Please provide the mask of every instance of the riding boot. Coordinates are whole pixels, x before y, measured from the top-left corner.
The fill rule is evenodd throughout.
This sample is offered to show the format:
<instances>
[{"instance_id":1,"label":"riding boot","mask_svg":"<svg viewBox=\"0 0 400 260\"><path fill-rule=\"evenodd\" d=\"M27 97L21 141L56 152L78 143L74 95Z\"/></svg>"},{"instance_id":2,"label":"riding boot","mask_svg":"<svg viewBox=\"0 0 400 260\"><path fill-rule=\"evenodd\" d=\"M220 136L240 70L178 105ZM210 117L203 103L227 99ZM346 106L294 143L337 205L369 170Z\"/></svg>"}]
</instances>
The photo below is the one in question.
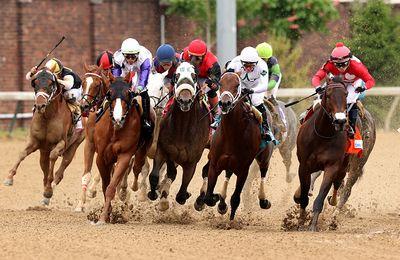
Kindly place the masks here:
<instances>
[{"instance_id":1,"label":"riding boot","mask_svg":"<svg viewBox=\"0 0 400 260\"><path fill-rule=\"evenodd\" d=\"M350 139L354 139L354 135L356 130L356 125L358 113L358 107L356 103L354 103L352 107L348 112L349 124L348 132L348 136ZM353 104L348 104L351 105Z\"/></svg>"},{"instance_id":2,"label":"riding boot","mask_svg":"<svg viewBox=\"0 0 400 260\"><path fill-rule=\"evenodd\" d=\"M269 125L268 119L268 115L267 110L264 104L260 104L260 105L256 107L262 114L262 138L266 141L270 142L272 141L276 146L278 143L279 142L275 139L274 134L273 134Z\"/></svg>"},{"instance_id":3,"label":"riding boot","mask_svg":"<svg viewBox=\"0 0 400 260\"><path fill-rule=\"evenodd\" d=\"M107 98L104 98L102 103L101 105L96 112L96 122L100 119L105 112L107 110L108 106L109 103Z\"/></svg>"},{"instance_id":4,"label":"riding boot","mask_svg":"<svg viewBox=\"0 0 400 260\"><path fill-rule=\"evenodd\" d=\"M221 109L219 108L217 108L217 113L216 111L214 118L214 122L209 126L213 129L216 130L219 125L220 125L221 119Z\"/></svg>"},{"instance_id":5,"label":"riding boot","mask_svg":"<svg viewBox=\"0 0 400 260\"><path fill-rule=\"evenodd\" d=\"M83 128L81 118L81 112L80 105L76 100L75 98L74 98L67 101L67 104L72 114L72 118L74 126L76 131L81 131Z\"/></svg>"},{"instance_id":6,"label":"riding boot","mask_svg":"<svg viewBox=\"0 0 400 260\"><path fill-rule=\"evenodd\" d=\"M153 129L152 130L152 125L150 119L150 98L148 94L148 91L146 90L141 92L140 95L142 99L142 106L143 110L142 121L142 129L143 127L145 137L151 137Z\"/></svg>"}]
</instances>

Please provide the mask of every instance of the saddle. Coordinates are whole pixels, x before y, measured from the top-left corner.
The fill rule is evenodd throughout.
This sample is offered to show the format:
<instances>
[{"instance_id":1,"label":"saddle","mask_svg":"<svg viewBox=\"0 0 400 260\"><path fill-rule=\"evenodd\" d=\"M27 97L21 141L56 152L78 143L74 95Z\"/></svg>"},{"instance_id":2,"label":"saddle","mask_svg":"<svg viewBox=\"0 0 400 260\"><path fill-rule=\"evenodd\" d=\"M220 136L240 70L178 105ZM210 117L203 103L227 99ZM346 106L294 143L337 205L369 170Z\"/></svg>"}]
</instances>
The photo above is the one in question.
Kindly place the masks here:
<instances>
[{"instance_id":1,"label":"saddle","mask_svg":"<svg viewBox=\"0 0 400 260\"><path fill-rule=\"evenodd\" d=\"M356 126L356 130L354 135L354 139L349 139L348 137L347 141L346 150L345 150L347 154L353 154L360 158L362 157L363 147L363 140L361 134L361 132L358 126Z\"/></svg>"}]
</instances>

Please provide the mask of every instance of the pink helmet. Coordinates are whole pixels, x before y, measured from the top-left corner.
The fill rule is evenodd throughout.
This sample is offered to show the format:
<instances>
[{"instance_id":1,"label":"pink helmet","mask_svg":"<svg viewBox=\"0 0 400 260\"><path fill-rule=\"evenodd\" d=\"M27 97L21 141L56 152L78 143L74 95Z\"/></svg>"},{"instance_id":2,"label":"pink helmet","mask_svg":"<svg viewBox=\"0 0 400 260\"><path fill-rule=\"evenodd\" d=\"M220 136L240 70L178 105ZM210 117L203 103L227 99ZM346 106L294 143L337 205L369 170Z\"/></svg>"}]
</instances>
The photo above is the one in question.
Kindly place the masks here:
<instances>
[{"instance_id":1,"label":"pink helmet","mask_svg":"<svg viewBox=\"0 0 400 260\"><path fill-rule=\"evenodd\" d=\"M336 63L342 63L346 62L350 60L352 56L351 52L349 48L345 46L343 42L338 42L332 52L330 58L330 60Z\"/></svg>"}]
</instances>

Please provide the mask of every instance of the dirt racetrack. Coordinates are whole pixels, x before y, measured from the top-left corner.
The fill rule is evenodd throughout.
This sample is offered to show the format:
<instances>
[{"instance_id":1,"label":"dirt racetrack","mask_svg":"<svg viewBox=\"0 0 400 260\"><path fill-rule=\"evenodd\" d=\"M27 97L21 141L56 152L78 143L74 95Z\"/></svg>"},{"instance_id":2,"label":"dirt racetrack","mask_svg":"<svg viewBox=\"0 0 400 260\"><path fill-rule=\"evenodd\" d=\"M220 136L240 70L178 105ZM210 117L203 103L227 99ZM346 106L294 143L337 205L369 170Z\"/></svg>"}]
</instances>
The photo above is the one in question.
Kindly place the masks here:
<instances>
[{"instance_id":1,"label":"dirt racetrack","mask_svg":"<svg viewBox=\"0 0 400 260\"><path fill-rule=\"evenodd\" d=\"M375 148L366 167L366 171L363 177L355 186L349 202L350 213L339 218L336 230L323 230L317 233L298 231L287 232L282 230L282 222L288 209L294 205L292 198L298 182L297 177L290 185L285 182L284 166L278 153L275 153L271 164L268 185L268 195L273 207L268 210L259 210L256 190L253 191L253 209L249 213L239 210L236 223L229 225L227 215L221 217L214 208L198 213L192 207L201 185L200 167L188 189L193 194L184 207L172 202L172 208L165 213L159 213L156 207L157 203L150 202L138 203L132 191L130 198L133 206L129 212L129 222L125 224L110 224L103 226L92 226L87 218L88 213L73 213L80 190L81 173L83 166L83 146L80 147L60 186L56 190L49 208L39 207L42 196L42 175L39 165L39 155L37 151L23 162L15 178L14 186L10 187L0 186L0 259L55 259L89 258L172 259L237 259L241 258L260 259L294 258L299 259L400 259L400 135L396 133L385 133L379 132ZM26 143L22 140L9 140L3 139L0 146L1 160L0 167L1 181ZM170 198L173 201L180 184L180 171L178 177L172 186ZM101 194L89 202L89 208L98 208L103 198ZM232 192L235 178L232 178L228 192ZM326 220L320 220L322 227L329 221L329 213ZM292 171L297 172L296 157ZM324 207L327 213L332 211L329 205ZM204 165L204 157L200 165Z\"/></svg>"}]
</instances>

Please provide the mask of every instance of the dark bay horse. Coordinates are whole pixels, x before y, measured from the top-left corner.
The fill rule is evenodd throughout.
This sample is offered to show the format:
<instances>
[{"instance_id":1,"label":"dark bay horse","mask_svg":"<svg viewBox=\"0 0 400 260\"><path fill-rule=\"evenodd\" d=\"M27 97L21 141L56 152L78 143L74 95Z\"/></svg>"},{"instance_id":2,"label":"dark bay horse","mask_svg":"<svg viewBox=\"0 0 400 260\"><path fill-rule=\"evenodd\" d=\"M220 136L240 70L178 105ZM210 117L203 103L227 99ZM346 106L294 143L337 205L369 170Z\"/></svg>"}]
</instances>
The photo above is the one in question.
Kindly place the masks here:
<instances>
[{"instance_id":1,"label":"dark bay horse","mask_svg":"<svg viewBox=\"0 0 400 260\"><path fill-rule=\"evenodd\" d=\"M159 188L161 196L159 207L160 210L165 210L169 208L168 198L170 186L175 179L177 172L175 164L180 165L183 169L183 174L182 183L179 191L176 196L176 200L180 205L184 204L191 195L187 192L187 188L195 172L197 163L200 159L209 139L209 133L210 117L203 117L208 113L208 109L202 100L197 85L195 71L193 66L187 62L183 62L177 69L176 73L175 96L175 101L168 113L161 121L157 149L153 164L153 168L149 177L151 189L148 194L149 200L155 200L159 196L156 192L159 180L159 171L161 166L165 163L167 164L167 176L161 184Z\"/></svg>"},{"instance_id":2,"label":"dark bay horse","mask_svg":"<svg viewBox=\"0 0 400 260\"><path fill-rule=\"evenodd\" d=\"M85 122L85 135L84 158L84 170L82 176L82 189L81 196L75 211L82 212L86 201L86 192L92 176L91 172L92 168L95 151L94 139L94 135L96 116L96 111L101 105L109 89L110 80L109 79L109 74L107 73L101 68L95 65L86 66L86 63L84 66L85 72L82 83L84 93L81 101L82 113L87 119ZM89 197L94 197L95 189L92 187L88 192ZM93 177L99 182L101 176L97 174ZM97 185L96 180L92 180L92 186Z\"/></svg>"},{"instance_id":3,"label":"dark bay horse","mask_svg":"<svg viewBox=\"0 0 400 260\"><path fill-rule=\"evenodd\" d=\"M64 171L71 162L78 146L84 139L84 135L78 135L78 138L74 137L74 131L71 113L65 100L62 93L63 87L58 83L55 75L46 69L42 69L33 77L32 82L35 93L35 111L31 123L29 141L26 147L9 173L3 184L10 186L13 184L13 178L21 162L30 154L39 149L40 151L40 165L44 175L43 182L44 188L42 204L48 205L53 194L53 189L59 184L63 177ZM62 156L62 162L54 177L53 173L56 160L60 156Z\"/></svg>"},{"instance_id":4,"label":"dark bay horse","mask_svg":"<svg viewBox=\"0 0 400 260\"><path fill-rule=\"evenodd\" d=\"M94 139L95 149L98 155L96 161L102 180L102 188L105 199L105 203L98 224L109 222L109 216L111 212L111 202L115 195L117 187L129 168L131 159L135 154L135 162L133 168L134 174L139 174L144 163L148 145L141 137L141 117L128 83L129 79L117 78L111 78L110 90L106 96L110 106L95 126Z\"/></svg>"},{"instance_id":5,"label":"dark bay horse","mask_svg":"<svg viewBox=\"0 0 400 260\"><path fill-rule=\"evenodd\" d=\"M349 164L348 164L346 181L341 186L339 190L339 203L337 204L337 198L338 192L334 190L332 196L328 197L330 205L339 207L337 208L341 210L349 198L351 193L352 188L358 179L362 177L364 171L364 167L372 151L375 144L376 138L376 128L374 120L371 114L359 103L359 107L362 107L362 108L359 112L359 116L357 122L357 126L360 130L362 136L363 144L363 150L361 158L355 155L350 155ZM316 178L323 173L320 171L312 174L311 182L310 195L312 195L312 192Z\"/></svg>"},{"instance_id":6,"label":"dark bay horse","mask_svg":"<svg viewBox=\"0 0 400 260\"><path fill-rule=\"evenodd\" d=\"M300 181L300 187L296 192L294 196L295 202L301 205L300 214L299 225L303 225L305 220L306 214L305 210L309 201L308 195L311 179L311 174L320 170L324 170L324 176L319 193L314 202L313 209L313 216L310 228L311 231L316 231L318 219L323 207L324 201L333 183L335 191L339 188L346 173L349 161L349 156L345 153L347 142L347 134L345 130L345 126L347 121L346 104L347 91L344 84L340 78L334 78L333 81L329 81L322 99L321 104L310 118L300 127L297 139L297 156L300 164L298 172Z\"/></svg>"},{"instance_id":7,"label":"dark bay horse","mask_svg":"<svg viewBox=\"0 0 400 260\"><path fill-rule=\"evenodd\" d=\"M219 200L218 210L220 214L225 214L227 210L227 206L225 202L226 194L226 190L223 191L222 195L214 194L214 190L217 179L221 172L225 170L230 174L235 173L237 176L236 188L231 198L231 211L230 220L233 220L237 209L240 203L240 195L247 178L250 165L255 158L259 164L261 175L261 181L259 198L260 202L260 207L266 209L272 206L266 197L264 185L274 144L269 143L260 151L261 138L260 127L260 122L256 117L250 105L244 102L245 96L241 96L241 89L240 78L237 73L230 72L226 72L221 78L220 82L221 86L220 90L221 94L220 100L220 104L223 116L220 125L217 129L212 138L209 156L209 161L203 169L203 177L208 176L207 191L204 184L199 196L195 203L195 208L202 211L204 203L210 206L214 206Z\"/></svg>"}]
</instances>

